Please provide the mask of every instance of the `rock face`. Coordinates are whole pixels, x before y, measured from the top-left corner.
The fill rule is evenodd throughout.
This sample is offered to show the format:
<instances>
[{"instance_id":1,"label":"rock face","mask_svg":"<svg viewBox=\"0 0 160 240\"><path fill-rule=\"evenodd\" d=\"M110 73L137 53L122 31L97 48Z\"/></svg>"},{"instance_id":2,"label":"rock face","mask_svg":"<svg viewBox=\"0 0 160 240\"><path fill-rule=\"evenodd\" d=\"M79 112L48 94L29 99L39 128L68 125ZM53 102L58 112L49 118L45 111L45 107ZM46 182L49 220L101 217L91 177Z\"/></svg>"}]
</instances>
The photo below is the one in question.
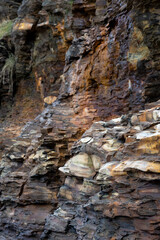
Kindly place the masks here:
<instances>
[{"instance_id":1,"label":"rock face","mask_svg":"<svg viewBox=\"0 0 160 240\"><path fill-rule=\"evenodd\" d=\"M17 11L19 7L22 2L22 0L1 0L0 7L0 21L1 21L5 19L13 19L17 17Z\"/></svg>"},{"instance_id":2,"label":"rock face","mask_svg":"<svg viewBox=\"0 0 160 240\"><path fill-rule=\"evenodd\" d=\"M64 185L60 188L59 195L60 206L52 216L52 221L58 218L58 223L64 226L64 229L52 228L47 226L48 234L46 239L56 239L58 235L60 239L70 239L69 238L78 239L159 239L159 186L160 173L159 150L159 116L158 118L159 111L154 108L132 115L125 115L118 119L113 119L107 122L97 122L93 124L89 130L87 130L80 140L74 144L72 151L76 155L66 163L60 170L67 176ZM68 221L68 225L64 222L64 218ZM87 163L90 158L90 164ZM77 167L75 169L75 162ZM95 161L97 165L94 165Z\"/></svg>"},{"instance_id":3,"label":"rock face","mask_svg":"<svg viewBox=\"0 0 160 240\"><path fill-rule=\"evenodd\" d=\"M160 57L159 31L160 21L160 6L158 0L145 1L76 0L72 1L64 0L34 0L12 1L8 0L0 2L0 19L4 32L0 34L0 133L0 239L7 240L51 239L58 240L90 240L133 240L137 239L148 240L159 240L160 232L160 194L159 190L160 172L159 153L160 141L160 120L159 85L160 69L159 65Z\"/></svg>"},{"instance_id":4,"label":"rock face","mask_svg":"<svg viewBox=\"0 0 160 240\"><path fill-rule=\"evenodd\" d=\"M13 53L15 54L15 68L14 89L19 88L19 83L26 79L33 84L27 88L34 88L39 93L41 100L49 96L64 99L71 102L75 115L75 121L80 122L79 117L84 117L86 122L87 128L95 119L99 120L106 119L131 111L136 111L144 107L145 102L159 100L158 82L159 76L159 4L158 0L141 2L135 0L130 3L127 1L72 1L45 1L37 0L31 1L27 0L22 2L17 13L18 17L14 22L12 34L12 40L14 47Z\"/></svg>"},{"instance_id":5,"label":"rock face","mask_svg":"<svg viewBox=\"0 0 160 240\"><path fill-rule=\"evenodd\" d=\"M143 107L145 101L151 101L159 99L159 94L156 87L159 76L159 65L157 59L157 55L158 37L152 32L158 32L159 16L154 8L157 3L157 9L159 4L157 1L150 1L139 3L136 0L131 3L123 1L93 1L89 3L90 1L76 1L73 5L73 17L74 15L73 25L76 32L73 42L66 55L67 66L64 70L64 83L61 90L62 94L72 96L74 109L76 114L87 115L87 110L90 117L105 119L111 115L110 112L115 115L125 113L131 109L136 110ZM151 24L153 20L157 21L155 25ZM87 107L86 112L84 111L87 102Z\"/></svg>"},{"instance_id":6,"label":"rock face","mask_svg":"<svg viewBox=\"0 0 160 240\"><path fill-rule=\"evenodd\" d=\"M71 123L70 119L73 113L69 107L65 114L66 106L58 108L58 105L45 111L23 129L21 135L9 149L4 154L0 164L1 176L1 194L0 199L1 205L0 232L4 239L107 239L159 239L159 210L159 184L160 178L159 145L160 131L159 127L160 113L160 104L158 101L155 108L151 103L149 108L138 113L126 115L106 122L96 122L76 141L83 132Z\"/></svg>"}]
</instances>

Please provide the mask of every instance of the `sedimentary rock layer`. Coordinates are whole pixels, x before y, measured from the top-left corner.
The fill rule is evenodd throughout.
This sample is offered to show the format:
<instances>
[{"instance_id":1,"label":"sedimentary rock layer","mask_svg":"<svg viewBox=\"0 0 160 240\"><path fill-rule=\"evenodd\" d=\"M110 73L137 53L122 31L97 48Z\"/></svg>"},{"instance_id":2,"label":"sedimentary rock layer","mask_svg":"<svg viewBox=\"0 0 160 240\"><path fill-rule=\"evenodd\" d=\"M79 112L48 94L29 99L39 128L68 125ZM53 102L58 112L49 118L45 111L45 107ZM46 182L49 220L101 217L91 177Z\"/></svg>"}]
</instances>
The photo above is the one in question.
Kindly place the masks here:
<instances>
[{"instance_id":1,"label":"sedimentary rock layer","mask_svg":"<svg viewBox=\"0 0 160 240\"><path fill-rule=\"evenodd\" d=\"M0 3L0 7L5 10L3 16L0 20L8 24L7 15L13 22L12 32L6 32L0 40L0 92L1 112L0 121L1 125L0 154L0 238L7 240L51 239L58 240L76 239L91 240L133 240L137 239L146 240L158 240L160 235L160 201L159 182L160 178L159 149L160 103L155 101L159 99L160 53L159 35L160 9L159 0L143 1L76 0L72 1L62 0L55 1L49 0L25 0L21 1L7 1ZM10 56L14 58L12 79L2 73ZM11 136L19 134L20 125L28 121L32 120L25 125L16 139ZM4 131L10 127L14 131L11 135ZM13 7L13 13L11 9L11 2ZM44 106L43 112L39 113Z\"/></svg>"}]
</instances>

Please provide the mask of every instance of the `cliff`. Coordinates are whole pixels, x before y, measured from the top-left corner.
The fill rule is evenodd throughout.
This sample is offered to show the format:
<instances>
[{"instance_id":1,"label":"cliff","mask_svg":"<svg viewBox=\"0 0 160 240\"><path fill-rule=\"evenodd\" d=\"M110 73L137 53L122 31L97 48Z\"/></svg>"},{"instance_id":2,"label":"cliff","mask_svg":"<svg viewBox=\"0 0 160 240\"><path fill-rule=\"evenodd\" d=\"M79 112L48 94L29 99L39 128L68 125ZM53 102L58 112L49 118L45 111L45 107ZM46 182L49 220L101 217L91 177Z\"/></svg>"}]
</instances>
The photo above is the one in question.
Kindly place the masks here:
<instances>
[{"instance_id":1,"label":"cliff","mask_svg":"<svg viewBox=\"0 0 160 240\"><path fill-rule=\"evenodd\" d=\"M11 1L0 2L1 21L0 34L0 129L1 133L0 140L0 235L2 239L22 240L47 239L62 240L79 239L122 240L149 239L158 240L160 233L160 204L159 182L160 178L159 149L159 120L160 116L159 109L160 46L159 42L160 10L159 0L144 1L77 0L72 1L62 0L35 0Z\"/></svg>"}]
</instances>

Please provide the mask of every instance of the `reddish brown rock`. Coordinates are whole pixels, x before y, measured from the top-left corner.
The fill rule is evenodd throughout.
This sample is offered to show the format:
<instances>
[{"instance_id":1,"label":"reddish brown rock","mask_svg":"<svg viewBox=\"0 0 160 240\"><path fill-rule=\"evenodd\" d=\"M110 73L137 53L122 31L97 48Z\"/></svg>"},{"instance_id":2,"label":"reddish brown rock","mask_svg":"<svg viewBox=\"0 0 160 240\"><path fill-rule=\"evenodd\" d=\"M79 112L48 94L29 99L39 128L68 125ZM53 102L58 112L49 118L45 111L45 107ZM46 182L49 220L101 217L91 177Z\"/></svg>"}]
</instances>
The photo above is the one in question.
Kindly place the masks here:
<instances>
[{"instance_id":1,"label":"reddish brown rock","mask_svg":"<svg viewBox=\"0 0 160 240\"><path fill-rule=\"evenodd\" d=\"M136 127L143 125L143 120L134 125L130 125L130 119L136 119L141 115L146 115L148 111L144 111L139 114L135 114L129 117L125 116L126 122L123 115L121 119L114 119L108 122L100 122L94 123L91 127L73 147L73 152L76 152L75 159L78 152L83 152L90 155L96 153L101 159L102 165L98 172L98 176L94 175L88 179L84 175L83 179L79 179L74 172L71 176L66 178L64 186L60 187L59 198L60 206L62 210L74 213L70 222L70 229L64 234L62 230L60 239L64 239L70 232L73 227L76 232L77 236L86 239L140 239L159 239L159 223L158 219L160 210L159 205L159 190L158 186L160 178L159 172L160 168L159 155L158 153L159 145L149 145L151 150L144 154L143 150L140 151L138 142L142 139L146 143L148 134L150 134L150 142L154 141L154 135L159 136L160 132L156 128L160 121L150 120L144 123L151 125L145 130L141 130ZM109 148L103 148L103 144L109 139L117 140L121 146L121 150L113 148L112 153ZM48 237L57 236L54 229L52 234L48 232ZM129 143L125 140L130 136L135 140ZM159 114L159 110L153 109L149 111ZM68 164L73 158L67 162L65 166L70 166ZM59 215L63 222L64 217ZM88 139L87 143L82 139ZM91 164L89 169L93 170ZM69 201L73 202L69 206ZM66 176L69 174L66 171Z\"/></svg>"},{"instance_id":2,"label":"reddish brown rock","mask_svg":"<svg viewBox=\"0 0 160 240\"><path fill-rule=\"evenodd\" d=\"M70 1L34 0L23 0L14 23L12 34L2 39L0 45L1 50L0 72L8 58L7 50L15 56L14 77L12 83L6 78L6 85L0 77L1 94L0 99L3 116L1 129L2 135L0 142L1 157L0 168L0 237L5 240L54 239L64 240L79 239L87 240L91 239L112 240L159 239L160 194L159 187L159 116L159 102L150 104L159 98L159 0L135 1L79 0ZM28 121L20 133L20 126L24 124ZM138 112L146 106L147 110ZM40 113L45 102L45 109ZM11 138L20 134L15 140ZM10 103L5 99L12 98ZM13 89L10 96L9 89Z\"/></svg>"}]
</instances>

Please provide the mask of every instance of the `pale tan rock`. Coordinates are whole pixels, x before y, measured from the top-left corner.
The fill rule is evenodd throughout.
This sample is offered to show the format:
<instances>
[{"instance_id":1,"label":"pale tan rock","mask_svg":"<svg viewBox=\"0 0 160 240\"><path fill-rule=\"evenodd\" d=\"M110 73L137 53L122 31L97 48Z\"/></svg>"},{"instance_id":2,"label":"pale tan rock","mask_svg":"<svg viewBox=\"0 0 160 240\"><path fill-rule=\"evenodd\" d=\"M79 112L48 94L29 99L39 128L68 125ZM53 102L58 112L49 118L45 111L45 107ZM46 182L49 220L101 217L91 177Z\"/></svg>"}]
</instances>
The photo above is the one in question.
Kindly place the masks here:
<instances>
[{"instance_id":1,"label":"pale tan rock","mask_svg":"<svg viewBox=\"0 0 160 240\"><path fill-rule=\"evenodd\" d=\"M156 124L158 125L154 126L154 128L156 131L160 131L160 124Z\"/></svg>"},{"instance_id":2,"label":"pale tan rock","mask_svg":"<svg viewBox=\"0 0 160 240\"><path fill-rule=\"evenodd\" d=\"M49 96L44 98L44 103L48 104L49 105L50 105L56 101L57 97L55 96Z\"/></svg>"},{"instance_id":3,"label":"pale tan rock","mask_svg":"<svg viewBox=\"0 0 160 240\"><path fill-rule=\"evenodd\" d=\"M154 132L156 133L151 132L149 134L148 132L148 137L141 138L137 148L137 152L140 154L159 154L160 152L160 136L159 132Z\"/></svg>"},{"instance_id":4,"label":"pale tan rock","mask_svg":"<svg viewBox=\"0 0 160 240\"><path fill-rule=\"evenodd\" d=\"M31 158L35 159L33 160L38 160L42 158L45 158L44 150L38 150L35 155L32 154Z\"/></svg>"},{"instance_id":5,"label":"pale tan rock","mask_svg":"<svg viewBox=\"0 0 160 240\"><path fill-rule=\"evenodd\" d=\"M133 170L137 170L145 172L149 172L160 173L160 163L150 162L142 160L135 161L127 160L129 161L125 161L117 165L114 169L115 172L120 172Z\"/></svg>"},{"instance_id":6,"label":"pale tan rock","mask_svg":"<svg viewBox=\"0 0 160 240\"><path fill-rule=\"evenodd\" d=\"M87 143L91 142L91 139L93 141L91 137L84 137L86 138L82 138L80 141L83 143Z\"/></svg>"},{"instance_id":7,"label":"pale tan rock","mask_svg":"<svg viewBox=\"0 0 160 240\"><path fill-rule=\"evenodd\" d=\"M136 134L136 137L138 140L146 138L152 138L154 136L160 136L160 133L158 132L152 131L154 132L150 131L143 131L141 132Z\"/></svg>"},{"instance_id":8,"label":"pale tan rock","mask_svg":"<svg viewBox=\"0 0 160 240\"><path fill-rule=\"evenodd\" d=\"M136 126L132 128L137 131L141 131L142 129L142 127L140 126Z\"/></svg>"},{"instance_id":9,"label":"pale tan rock","mask_svg":"<svg viewBox=\"0 0 160 240\"><path fill-rule=\"evenodd\" d=\"M99 173L106 175L111 176L111 173L113 169L114 167L115 169L115 165L116 167L119 162L109 162L105 164L100 168Z\"/></svg>"},{"instance_id":10,"label":"pale tan rock","mask_svg":"<svg viewBox=\"0 0 160 240\"><path fill-rule=\"evenodd\" d=\"M160 119L160 110L154 110L153 113L153 118L156 122L157 121Z\"/></svg>"},{"instance_id":11,"label":"pale tan rock","mask_svg":"<svg viewBox=\"0 0 160 240\"><path fill-rule=\"evenodd\" d=\"M96 155L91 155L92 162L94 167L95 171L98 171L102 165L101 158Z\"/></svg>"},{"instance_id":12,"label":"pale tan rock","mask_svg":"<svg viewBox=\"0 0 160 240\"><path fill-rule=\"evenodd\" d=\"M30 144L30 142L24 141L17 141L12 145L15 146L19 146L28 147Z\"/></svg>"},{"instance_id":13,"label":"pale tan rock","mask_svg":"<svg viewBox=\"0 0 160 240\"><path fill-rule=\"evenodd\" d=\"M117 124L120 124L121 122L121 117L119 118L115 118L111 120L113 122Z\"/></svg>"},{"instance_id":14,"label":"pale tan rock","mask_svg":"<svg viewBox=\"0 0 160 240\"><path fill-rule=\"evenodd\" d=\"M27 22L20 22L22 23L18 23L14 25L13 30L13 31L17 31L18 29L18 31L31 30L33 26L33 23Z\"/></svg>"},{"instance_id":15,"label":"pale tan rock","mask_svg":"<svg viewBox=\"0 0 160 240\"><path fill-rule=\"evenodd\" d=\"M110 140L106 140L106 142L102 147L104 150L109 152L114 151L118 151L119 147L120 149L121 144L115 139L108 139Z\"/></svg>"},{"instance_id":16,"label":"pale tan rock","mask_svg":"<svg viewBox=\"0 0 160 240\"><path fill-rule=\"evenodd\" d=\"M67 174L75 176L87 178L91 177L95 175L94 167L92 161L92 160L88 154L84 153L80 153L72 158L66 163L64 167L60 167L59 170L64 173Z\"/></svg>"},{"instance_id":17,"label":"pale tan rock","mask_svg":"<svg viewBox=\"0 0 160 240\"><path fill-rule=\"evenodd\" d=\"M105 180L109 177L111 177L116 175L120 176L118 175L122 175L126 174L122 171L116 172L114 170L116 166L117 166L119 162L117 161L113 161L115 162L109 162L105 164L100 168L99 173L97 177L97 180Z\"/></svg>"}]
</instances>

